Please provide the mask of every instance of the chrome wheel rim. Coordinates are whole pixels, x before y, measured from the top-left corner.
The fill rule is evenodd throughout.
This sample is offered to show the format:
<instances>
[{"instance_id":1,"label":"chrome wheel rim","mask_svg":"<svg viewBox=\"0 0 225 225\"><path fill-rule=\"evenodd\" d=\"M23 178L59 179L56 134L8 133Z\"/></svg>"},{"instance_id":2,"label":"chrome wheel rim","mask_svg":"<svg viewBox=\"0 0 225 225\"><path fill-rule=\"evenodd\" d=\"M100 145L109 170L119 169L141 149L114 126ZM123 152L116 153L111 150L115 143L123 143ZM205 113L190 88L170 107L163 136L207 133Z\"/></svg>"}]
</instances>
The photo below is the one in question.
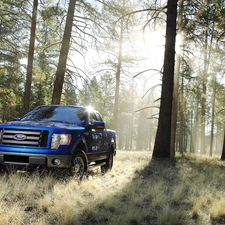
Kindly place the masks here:
<instances>
[{"instance_id":1,"label":"chrome wheel rim","mask_svg":"<svg viewBox=\"0 0 225 225\"><path fill-rule=\"evenodd\" d=\"M78 156L79 157L75 157L74 160L74 173L80 176L82 176L84 172L84 166L85 168L84 162L82 158Z\"/></svg>"}]
</instances>

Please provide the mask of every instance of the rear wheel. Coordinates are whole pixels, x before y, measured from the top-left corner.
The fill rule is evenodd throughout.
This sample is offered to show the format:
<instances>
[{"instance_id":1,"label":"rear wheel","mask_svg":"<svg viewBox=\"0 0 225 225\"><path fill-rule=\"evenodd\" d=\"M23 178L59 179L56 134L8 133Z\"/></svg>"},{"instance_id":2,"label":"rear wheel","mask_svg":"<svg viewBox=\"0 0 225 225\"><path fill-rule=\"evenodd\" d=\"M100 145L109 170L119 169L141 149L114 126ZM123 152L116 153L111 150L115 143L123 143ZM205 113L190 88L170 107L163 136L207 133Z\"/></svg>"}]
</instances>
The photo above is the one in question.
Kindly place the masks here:
<instances>
[{"instance_id":1,"label":"rear wheel","mask_svg":"<svg viewBox=\"0 0 225 225\"><path fill-rule=\"evenodd\" d=\"M105 162L106 164L102 166L101 167L101 171L103 172L107 172L107 171L112 169L113 165L113 152L110 152L110 153L106 161Z\"/></svg>"},{"instance_id":2,"label":"rear wheel","mask_svg":"<svg viewBox=\"0 0 225 225\"><path fill-rule=\"evenodd\" d=\"M87 173L87 160L84 154L85 153L80 152L80 153L75 154L73 159L72 162L71 169L70 167L72 175L77 178L80 179Z\"/></svg>"}]
</instances>

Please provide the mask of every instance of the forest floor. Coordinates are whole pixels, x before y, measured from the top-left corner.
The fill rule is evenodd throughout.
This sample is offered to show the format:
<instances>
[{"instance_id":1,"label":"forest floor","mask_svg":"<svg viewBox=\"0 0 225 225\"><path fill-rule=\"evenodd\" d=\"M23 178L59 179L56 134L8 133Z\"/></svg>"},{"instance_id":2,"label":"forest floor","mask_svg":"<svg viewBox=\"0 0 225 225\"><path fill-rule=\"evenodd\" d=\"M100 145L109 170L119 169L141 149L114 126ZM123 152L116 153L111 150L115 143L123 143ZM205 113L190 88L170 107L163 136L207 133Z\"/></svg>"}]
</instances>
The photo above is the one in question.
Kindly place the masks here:
<instances>
[{"instance_id":1,"label":"forest floor","mask_svg":"<svg viewBox=\"0 0 225 225\"><path fill-rule=\"evenodd\" d=\"M180 155L178 153L174 159L151 159L151 152L147 151L126 151L118 150L114 160L114 168L103 175L98 169L89 173L87 177L80 181L62 174L19 173L12 171L8 173L2 172L0 178L0 225L32 224L43 225L74 225L101 225L105 224L116 225L180 225L190 224L207 225L225 224L225 162L220 161L218 157L210 157L188 154Z\"/></svg>"}]
</instances>

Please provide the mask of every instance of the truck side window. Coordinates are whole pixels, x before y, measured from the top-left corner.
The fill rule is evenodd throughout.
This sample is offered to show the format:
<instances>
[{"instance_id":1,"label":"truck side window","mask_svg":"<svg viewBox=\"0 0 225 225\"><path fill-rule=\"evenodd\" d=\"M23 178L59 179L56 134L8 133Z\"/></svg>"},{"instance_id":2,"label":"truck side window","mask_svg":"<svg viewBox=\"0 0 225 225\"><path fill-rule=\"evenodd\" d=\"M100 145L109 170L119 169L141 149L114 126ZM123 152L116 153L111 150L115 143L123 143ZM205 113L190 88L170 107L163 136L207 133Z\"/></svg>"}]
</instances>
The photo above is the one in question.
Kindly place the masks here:
<instances>
[{"instance_id":1,"label":"truck side window","mask_svg":"<svg viewBox=\"0 0 225 225\"><path fill-rule=\"evenodd\" d=\"M90 112L90 124L93 124L94 121L98 121L97 120L96 116L94 112Z\"/></svg>"},{"instance_id":2,"label":"truck side window","mask_svg":"<svg viewBox=\"0 0 225 225\"><path fill-rule=\"evenodd\" d=\"M96 113L97 121L103 121L101 116L97 111Z\"/></svg>"}]
</instances>

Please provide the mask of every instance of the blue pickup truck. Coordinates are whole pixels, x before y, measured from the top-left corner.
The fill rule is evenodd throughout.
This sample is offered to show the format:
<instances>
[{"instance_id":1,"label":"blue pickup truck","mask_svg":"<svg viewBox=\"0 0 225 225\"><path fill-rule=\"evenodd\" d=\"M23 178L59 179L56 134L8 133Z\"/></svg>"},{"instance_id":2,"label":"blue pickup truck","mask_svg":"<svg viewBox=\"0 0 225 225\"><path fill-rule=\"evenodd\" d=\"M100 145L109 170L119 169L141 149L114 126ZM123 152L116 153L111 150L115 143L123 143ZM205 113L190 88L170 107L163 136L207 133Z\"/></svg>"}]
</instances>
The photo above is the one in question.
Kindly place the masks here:
<instances>
[{"instance_id":1,"label":"blue pickup truck","mask_svg":"<svg viewBox=\"0 0 225 225\"><path fill-rule=\"evenodd\" d=\"M10 165L24 169L33 168L45 168L49 169L56 168L66 168L75 176L82 178L88 170L98 166L104 171L111 169L113 165L113 158L116 154L116 132L112 130L106 129L105 124L100 113L90 108L76 106L54 105L42 105L36 107L24 115L20 118L16 118L12 121L0 124L0 166L4 168Z\"/></svg>"}]
</instances>

